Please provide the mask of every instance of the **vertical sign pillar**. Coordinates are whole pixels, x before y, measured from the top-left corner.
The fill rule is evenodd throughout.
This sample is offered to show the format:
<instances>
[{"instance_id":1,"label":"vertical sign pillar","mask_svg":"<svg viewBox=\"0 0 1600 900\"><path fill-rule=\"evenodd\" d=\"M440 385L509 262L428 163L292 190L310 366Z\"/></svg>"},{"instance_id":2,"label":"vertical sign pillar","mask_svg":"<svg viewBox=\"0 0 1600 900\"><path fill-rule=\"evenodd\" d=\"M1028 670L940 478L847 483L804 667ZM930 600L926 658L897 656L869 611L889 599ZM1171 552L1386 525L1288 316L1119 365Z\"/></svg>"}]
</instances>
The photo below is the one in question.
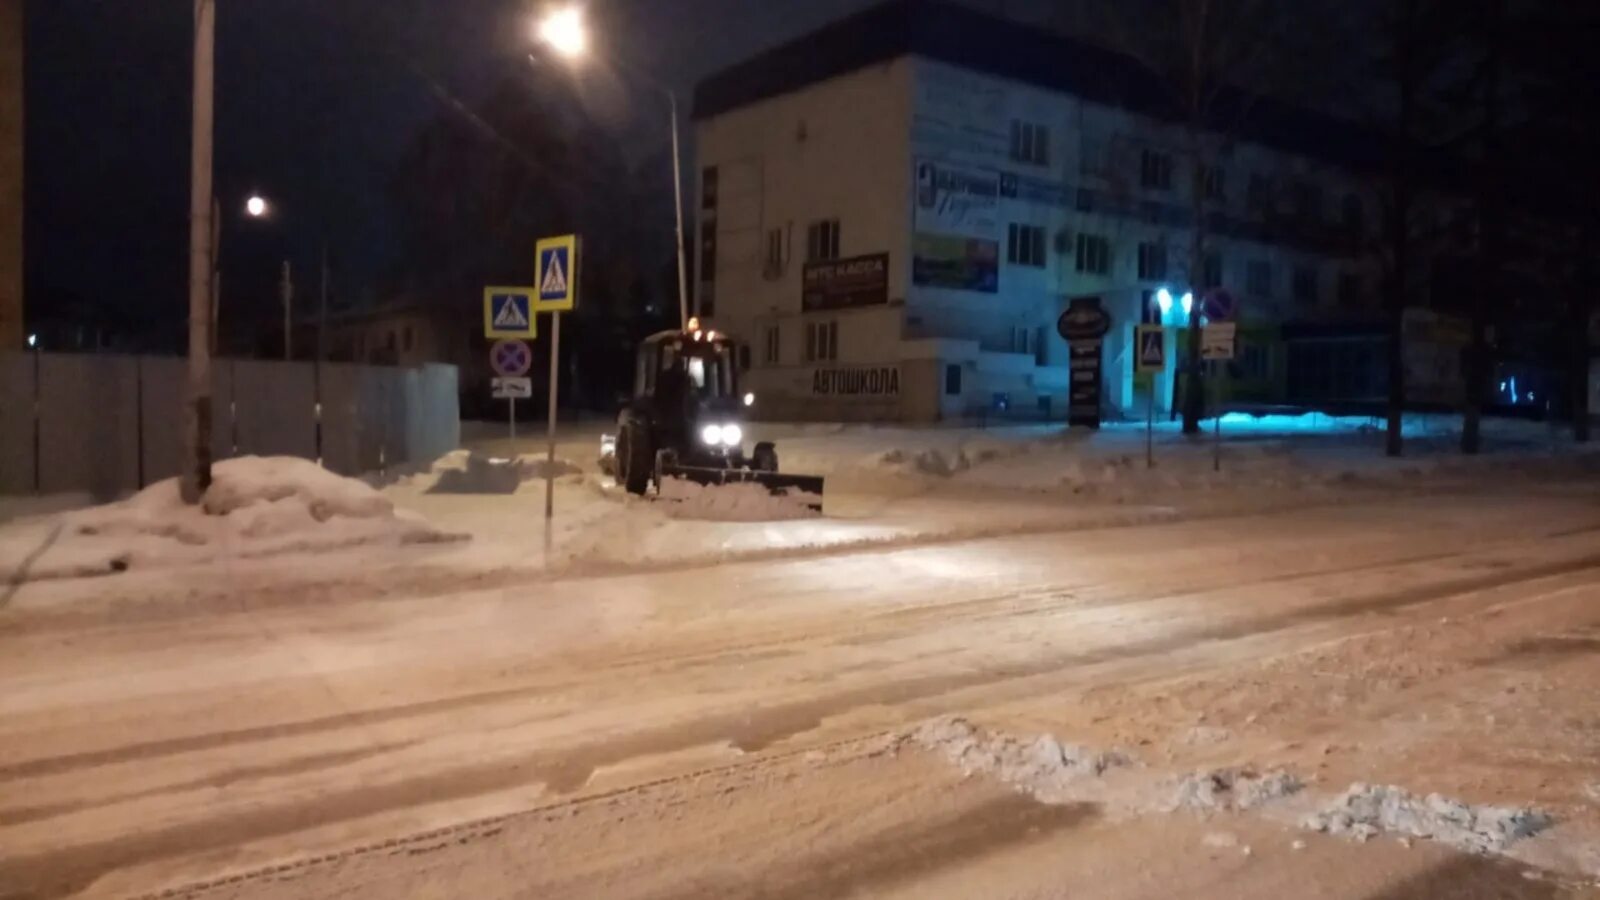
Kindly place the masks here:
<instances>
[{"instance_id":1,"label":"vertical sign pillar","mask_svg":"<svg viewBox=\"0 0 1600 900\"><path fill-rule=\"evenodd\" d=\"M550 352L547 436L544 547L547 565L553 539L554 487L556 452L556 429L560 374L560 336L562 313L574 309L578 295L581 241L576 234L540 239L536 245L536 295L537 311L552 313L552 336Z\"/></svg>"}]
</instances>

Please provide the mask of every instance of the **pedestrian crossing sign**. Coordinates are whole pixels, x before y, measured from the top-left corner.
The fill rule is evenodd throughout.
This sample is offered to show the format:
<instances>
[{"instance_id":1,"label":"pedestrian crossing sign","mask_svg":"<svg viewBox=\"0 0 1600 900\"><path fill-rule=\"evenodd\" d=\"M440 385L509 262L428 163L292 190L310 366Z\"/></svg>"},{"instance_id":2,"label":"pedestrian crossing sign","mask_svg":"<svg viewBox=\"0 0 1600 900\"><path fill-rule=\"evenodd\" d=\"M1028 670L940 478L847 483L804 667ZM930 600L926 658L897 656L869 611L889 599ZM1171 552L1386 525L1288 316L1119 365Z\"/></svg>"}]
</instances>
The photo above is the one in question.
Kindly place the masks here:
<instances>
[{"instance_id":1,"label":"pedestrian crossing sign","mask_svg":"<svg viewBox=\"0 0 1600 900\"><path fill-rule=\"evenodd\" d=\"M1136 329L1136 374L1143 375L1161 372L1166 368L1166 356L1164 330L1161 326L1151 325L1142 325Z\"/></svg>"},{"instance_id":2,"label":"pedestrian crossing sign","mask_svg":"<svg viewBox=\"0 0 1600 900\"><path fill-rule=\"evenodd\" d=\"M485 336L494 339L531 339L537 337L537 327L533 299L537 292L534 288L520 287L491 286L484 289Z\"/></svg>"},{"instance_id":3,"label":"pedestrian crossing sign","mask_svg":"<svg viewBox=\"0 0 1600 900\"><path fill-rule=\"evenodd\" d=\"M578 293L579 257L580 243L577 235L565 235L538 240L536 247L538 292L536 312L555 312L572 310L575 306Z\"/></svg>"}]
</instances>

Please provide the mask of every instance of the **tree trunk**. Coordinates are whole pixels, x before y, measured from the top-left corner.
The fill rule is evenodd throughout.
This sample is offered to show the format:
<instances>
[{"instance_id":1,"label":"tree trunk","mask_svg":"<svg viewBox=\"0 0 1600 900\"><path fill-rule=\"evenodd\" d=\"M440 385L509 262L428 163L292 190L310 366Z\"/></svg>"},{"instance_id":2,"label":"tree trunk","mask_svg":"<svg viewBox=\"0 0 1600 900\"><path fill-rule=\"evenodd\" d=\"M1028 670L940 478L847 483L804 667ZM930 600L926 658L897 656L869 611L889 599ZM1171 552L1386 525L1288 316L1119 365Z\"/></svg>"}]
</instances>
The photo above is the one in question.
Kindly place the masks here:
<instances>
[{"instance_id":1,"label":"tree trunk","mask_svg":"<svg viewBox=\"0 0 1600 900\"><path fill-rule=\"evenodd\" d=\"M1484 139L1479 206L1480 276L1473 294L1471 341L1467 363L1467 394L1461 444L1463 454L1477 454L1481 449L1481 424L1483 399L1487 393L1489 364L1488 317L1490 305L1500 294L1505 218L1502 163L1500 145L1500 90L1505 0L1491 0L1486 31L1487 56L1484 103Z\"/></svg>"}]
</instances>

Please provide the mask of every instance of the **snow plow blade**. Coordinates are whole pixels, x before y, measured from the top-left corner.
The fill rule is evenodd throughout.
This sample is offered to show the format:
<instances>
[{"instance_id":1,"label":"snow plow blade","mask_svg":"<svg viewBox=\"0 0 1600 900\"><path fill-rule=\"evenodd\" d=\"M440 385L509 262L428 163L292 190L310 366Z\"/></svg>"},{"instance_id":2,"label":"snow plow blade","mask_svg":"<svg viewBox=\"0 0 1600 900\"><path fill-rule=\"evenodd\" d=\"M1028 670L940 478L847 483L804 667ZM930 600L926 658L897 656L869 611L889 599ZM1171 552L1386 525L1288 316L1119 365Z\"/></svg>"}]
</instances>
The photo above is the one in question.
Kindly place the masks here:
<instances>
[{"instance_id":1,"label":"snow plow blade","mask_svg":"<svg viewBox=\"0 0 1600 900\"><path fill-rule=\"evenodd\" d=\"M793 497L815 511L821 513L825 479L821 476L800 475L740 468L721 468L666 465L659 470L662 478L678 478L705 486L746 483L760 484L773 495Z\"/></svg>"}]
</instances>

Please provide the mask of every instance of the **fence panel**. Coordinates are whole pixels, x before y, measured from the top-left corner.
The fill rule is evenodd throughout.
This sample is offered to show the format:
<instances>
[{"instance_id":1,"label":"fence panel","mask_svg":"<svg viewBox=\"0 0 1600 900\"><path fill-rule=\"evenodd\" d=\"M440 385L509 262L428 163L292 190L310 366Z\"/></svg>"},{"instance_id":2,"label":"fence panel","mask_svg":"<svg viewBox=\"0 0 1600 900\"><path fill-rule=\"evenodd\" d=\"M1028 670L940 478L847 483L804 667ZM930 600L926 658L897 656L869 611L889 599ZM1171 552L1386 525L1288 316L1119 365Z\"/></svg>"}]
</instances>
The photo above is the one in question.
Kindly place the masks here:
<instances>
[{"instance_id":1,"label":"fence panel","mask_svg":"<svg viewBox=\"0 0 1600 900\"><path fill-rule=\"evenodd\" d=\"M34 439L35 358L32 354L0 353L0 494L16 494L31 493L35 490Z\"/></svg>"},{"instance_id":2,"label":"fence panel","mask_svg":"<svg viewBox=\"0 0 1600 900\"><path fill-rule=\"evenodd\" d=\"M316 459L315 414L315 384L313 368L310 364L238 360L233 363L234 416L238 439L238 455L293 456Z\"/></svg>"},{"instance_id":3,"label":"fence panel","mask_svg":"<svg viewBox=\"0 0 1600 900\"><path fill-rule=\"evenodd\" d=\"M38 380L40 490L44 493L86 491L104 501L139 487L138 365L132 356L42 354Z\"/></svg>"},{"instance_id":4,"label":"fence panel","mask_svg":"<svg viewBox=\"0 0 1600 900\"><path fill-rule=\"evenodd\" d=\"M181 470L184 453L184 414L186 363L183 359L142 357L137 359L139 394L142 410L140 418L143 456L141 474L145 485L178 476Z\"/></svg>"},{"instance_id":5,"label":"fence panel","mask_svg":"<svg viewBox=\"0 0 1600 900\"><path fill-rule=\"evenodd\" d=\"M453 366L429 364L416 371L416 377L408 382L406 448L405 455L407 462L413 465L427 465L460 446L460 424L457 368Z\"/></svg>"}]
</instances>

